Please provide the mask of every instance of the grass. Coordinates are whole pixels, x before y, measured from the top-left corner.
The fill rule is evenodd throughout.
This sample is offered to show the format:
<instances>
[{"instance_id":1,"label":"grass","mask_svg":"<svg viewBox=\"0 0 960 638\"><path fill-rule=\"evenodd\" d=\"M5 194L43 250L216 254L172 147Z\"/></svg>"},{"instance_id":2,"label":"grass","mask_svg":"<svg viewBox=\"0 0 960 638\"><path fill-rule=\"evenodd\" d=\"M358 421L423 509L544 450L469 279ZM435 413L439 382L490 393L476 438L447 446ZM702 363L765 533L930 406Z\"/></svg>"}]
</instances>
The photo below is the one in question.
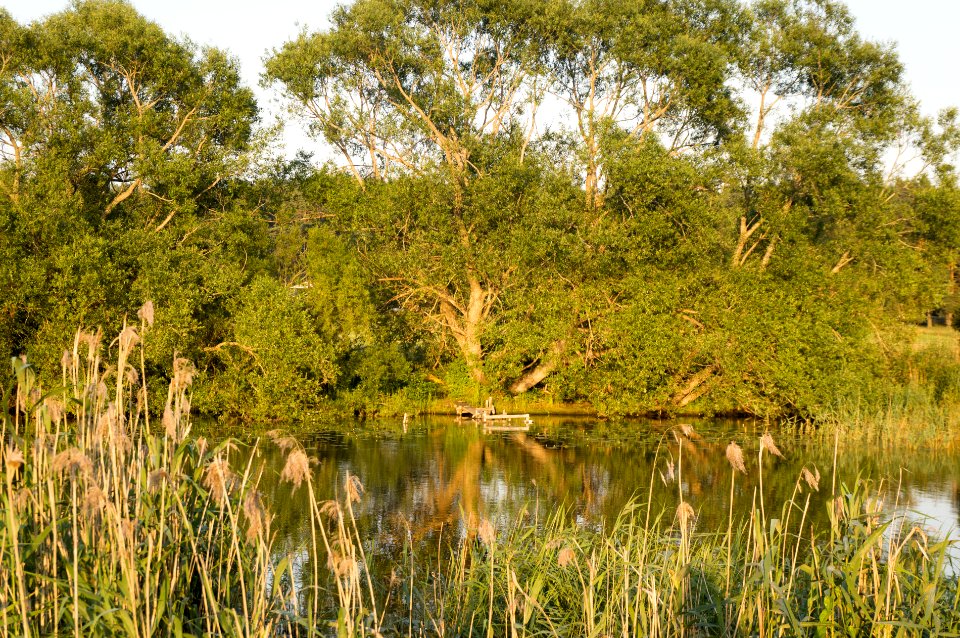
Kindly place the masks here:
<instances>
[{"instance_id":1,"label":"grass","mask_svg":"<svg viewBox=\"0 0 960 638\"><path fill-rule=\"evenodd\" d=\"M913 333L912 348L916 351L935 349L950 355L956 358L960 357L960 332L953 328L944 326L926 327L916 326Z\"/></svg>"},{"instance_id":2,"label":"grass","mask_svg":"<svg viewBox=\"0 0 960 638\"><path fill-rule=\"evenodd\" d=\"M960 336L955 329L943 327L924 328L916 327L908 352L901 352L896 359L898 369L894 372L900 383L886 385L869 398L847 398L828 407L815 416L819 432L831 439L838 435L841 444L861 445L867 443L875 447L954 448L960 445Z\"/></svg>"},{"instance_id":3,"label":"grass","mask_svg":"<svg viewBox=\"0 0 960 638\"><path fill-rule=\"evenodd\" d=\"M274 603L265 597L272 567L265 537L267 519L256 501L250 467L238 476L225 464L226 445L211 449L204 440L189 437L188 394L193 367L178 358L161 420L165 436L146 435L148 414L137 346L146 323L138 329L129 326L115 342L117 357L113 366L101 360L101 334L78 334L71 350L64 353L62 383L48 392L41 387L26 362L13 360L18 384L10 397L15 406L12 416L5 412L2 429L2 482L0 538L0 636L175 635L267 635Z\"/></svg>"},{"instance_id":4,"label":"grass","mask_svg":"<svg viewBox=\"0 0 960 638\"><path fill-rule=\"evenodd\" d=\"M725 532L705 533L696 528L696 506L682 492L684 456L677 458L675 472L658 463L681 500L675 512L656 512L639 500L628 506L606 527L580 526L562 511L544 520L521 516L510 524L482 519L470 521L438 551L420 552L411 540L399 557L378 556L357 526L353 505L368 497L358 476L345 475L339 500L318 501L309 457L297 440L277 432L271 435L288 454L281 478L308 493L309 547L282 549L272 534L270 513L257 492L258 466L230 467L228 441L215 448L190 435L189 403L192 366L178 358L160 421L150 421L140 348L150 326L145 318L109 345L115 357L107 364L99 334L80 334L66 355L60 384L43 388L25 361L14 361L17 379L3 416L0 479L0 638L11 636L490 636L915 636L960 634L957 581L947 542L928 538L921 528L884 514L883 504L897 501L897 491L862 481L847 487L805 468L797 478L792 498L782 503L766 503L762 487L753 492L754 505L746 514L730 511ZM809 523L812 490L831 490L829 528L816 530ZM730 492L741 489L742 452L734 443L727 450ZM771 438L760 440L759 472L765 456L779 453ZM677 426L667 436L690 437L689 426Z\"/></svg>"}]
</instances>

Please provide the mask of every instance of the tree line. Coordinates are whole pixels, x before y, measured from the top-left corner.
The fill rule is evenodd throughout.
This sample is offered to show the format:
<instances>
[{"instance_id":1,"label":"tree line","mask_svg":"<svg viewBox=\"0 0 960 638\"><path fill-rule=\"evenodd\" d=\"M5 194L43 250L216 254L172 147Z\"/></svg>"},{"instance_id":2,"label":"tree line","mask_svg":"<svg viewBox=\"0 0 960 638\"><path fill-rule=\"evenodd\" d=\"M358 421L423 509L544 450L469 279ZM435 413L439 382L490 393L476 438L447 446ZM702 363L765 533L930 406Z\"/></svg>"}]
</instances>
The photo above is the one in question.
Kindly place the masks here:
<instances>
[{"instance_id":1,"label":"tree line","mask_svg":"<svg viewBox=\"0 0 960 638\"><path fill-rule=\"evenodd\" d=\"M894 47L862 38L844 4L830 0L379 0L358 0L334 10L328 30L300 33L268 55L261 83L281 95L291 119L338 157L321 165L304 155L289 159L273 157L256 101L229 53L172 37L123 1L85 0L42 20L21 25L0 9L0 326L2 351L54 372L78 328L115 331L149 299L157 308L145 361L160 389L173 352L197 363L196 406L212 413L271 419L305 410L391 412L435 396L533 395L552 402L586 402L602 413L736 412L810 416L842 397L873 397L900 376L911 324L957 305L955 274L960 238L960 198L953 158L960 141L956 109L927 118L910 92Z\"/></svg>"}]
</instances>

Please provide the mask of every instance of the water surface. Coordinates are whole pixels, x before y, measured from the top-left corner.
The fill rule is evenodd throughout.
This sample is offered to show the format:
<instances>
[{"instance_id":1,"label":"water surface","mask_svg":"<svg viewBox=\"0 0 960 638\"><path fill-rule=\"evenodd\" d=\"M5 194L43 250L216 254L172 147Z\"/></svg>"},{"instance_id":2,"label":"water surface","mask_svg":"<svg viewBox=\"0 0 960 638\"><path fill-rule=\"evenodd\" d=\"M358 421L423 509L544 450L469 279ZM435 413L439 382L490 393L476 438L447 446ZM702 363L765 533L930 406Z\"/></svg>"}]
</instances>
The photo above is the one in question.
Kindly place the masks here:
<instances>
[{"instance_id":1,"label":"water surface","mask_svg":"<svg viewBox=\"0 0 960 638\"><path fill-rule=\"evenodd\" d=\"M456 538L469 532L470 522L486 517L499 528L520 523L537 524L560 508L581 525L602 526L614 518L631 498L650 503L650 513L670 524L681 493L696 511L699 531L725 530L729 513L732 469L723 452L731 440L742 446L748 474L738 474L734 483L734 519L741 520L760 499L760 425L750 421L692 421L693 434L683 435L678 423L637 421L615 423L588 419L538 418L529 432L485 432L477 424L444 416L414 420L405 427L398 421L347 423L335 430L323 429L300 437L308 454L316 459L313 478L318 499L341 497L346 473L358 476L367 491L356 509L363 538L370 539L371 551L392 555L408 540L427 548L443 537ZM960 454L955 451L878 450L851 440L842 442L834 462L834 441L771 430L785 458L762 456L763 497L768 517L774 518L790 497L810 498L810 518L815 526L826 522L828 500L860 477L869 479L878 493L885 495L889 511L896 511L940 536L960 531ZM274 514L279 551L304 551L310 535L306 488L295 490L278 479L287 455L270 442L261 440L255 453L264 461L261 491ZM821 474L819 492L799 481L802 467Z\"/></svg>"}]
</instances>

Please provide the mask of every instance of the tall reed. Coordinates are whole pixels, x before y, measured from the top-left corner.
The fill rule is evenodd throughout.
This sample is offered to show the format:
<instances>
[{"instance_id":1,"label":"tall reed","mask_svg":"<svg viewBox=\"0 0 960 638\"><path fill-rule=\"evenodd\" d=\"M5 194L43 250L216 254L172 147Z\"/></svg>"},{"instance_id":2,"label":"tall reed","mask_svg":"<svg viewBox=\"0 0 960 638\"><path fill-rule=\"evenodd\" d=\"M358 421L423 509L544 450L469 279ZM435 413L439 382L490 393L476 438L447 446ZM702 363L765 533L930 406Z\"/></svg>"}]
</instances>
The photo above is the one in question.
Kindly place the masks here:
<instances>
[{"instance_id":1,"label":"tall reed","mask_svg":"<svg viewBox=\"0 0 960 638\"><path fill-rule=\"evenodd\" d=\"M144 312L139 326L127 326L109 348L115 353L112 365L103 359L105 346L100 332L78 332L71 349L64 352L60 386L42 387L26 360L12 360L17 383L11 412L3 409L0 509L4 514L0 529L0 636L181 635L242 636L271 634L274 602L267 597L272 570L268 546L270 518L258 503L252 466L236 474L226 462L229 442L214 448L190 436L189 397L193 368L186 360L177 358L163 415L164 437L150 436L146 431L146 389L142 360L136 354L153 318Z\"/></svg>"}]
</instances>

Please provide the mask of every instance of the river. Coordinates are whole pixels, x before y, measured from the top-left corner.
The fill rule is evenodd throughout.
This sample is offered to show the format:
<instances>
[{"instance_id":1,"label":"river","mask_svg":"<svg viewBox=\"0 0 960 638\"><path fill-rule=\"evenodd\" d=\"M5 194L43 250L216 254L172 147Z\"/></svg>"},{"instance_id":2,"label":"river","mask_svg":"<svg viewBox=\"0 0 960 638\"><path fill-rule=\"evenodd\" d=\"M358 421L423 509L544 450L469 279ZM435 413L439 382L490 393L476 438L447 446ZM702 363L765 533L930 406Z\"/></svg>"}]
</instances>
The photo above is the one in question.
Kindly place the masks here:
<instances>
[{"instance_id":1,"label":"river","mask_svg":"<svg viewBox=\"0 0 960 638\"><path fill-rule=\"evenodd\" d=\"M611 422L587 419L539 417L528 432L484 432L479 425L445 416L411 420L405 427L398 421L345 422L336 428L320 427L299 437L308 455L315 459L313 478L317 499L341 498L347 473L358 477L366 490L355 510L361 532L374 554L394 555L411 542L417 547L434 547L440 540L463 537L477 520L488 519L498 528L520 524L536 525L559 509L582 525L604 526L632 499L649 505L650 516L669 526L681 493L696 511L697 531L708 532L727 529L732 469L724 453L729 442L736 441L743 449L747 474L737 474L734 484L733 517L741 521L760 500L760 436L766 430L754 421L708 420L680 422L636 421ZM873 449L860 440L842 440L836 448L834 439L771 430L784 458L765 453L762 459L762 496L768 518L776 518L791 497L801 504L810 497L809 519L815 528L825 523L832 493L841 493L859 477L868 479L890 515L940 537L960 533L960 451ZM244 463L252 452L262 464L260 487L266 505L273 512L277 551L292 553L305 551L310 533L306 488L296 490L279 479L287 454L266 438L240 452ZM803 467L821 478L817 491L800 478Z\"/></svg>"}]
</instances>

